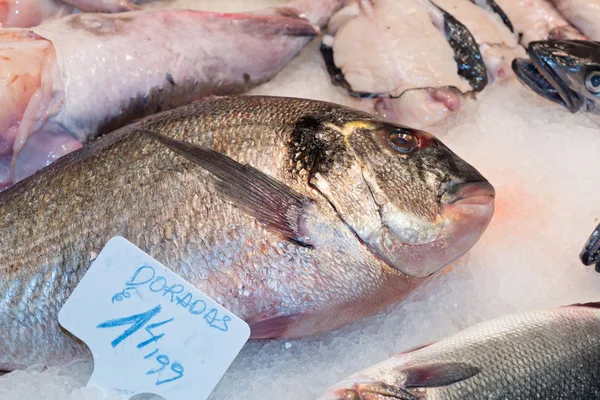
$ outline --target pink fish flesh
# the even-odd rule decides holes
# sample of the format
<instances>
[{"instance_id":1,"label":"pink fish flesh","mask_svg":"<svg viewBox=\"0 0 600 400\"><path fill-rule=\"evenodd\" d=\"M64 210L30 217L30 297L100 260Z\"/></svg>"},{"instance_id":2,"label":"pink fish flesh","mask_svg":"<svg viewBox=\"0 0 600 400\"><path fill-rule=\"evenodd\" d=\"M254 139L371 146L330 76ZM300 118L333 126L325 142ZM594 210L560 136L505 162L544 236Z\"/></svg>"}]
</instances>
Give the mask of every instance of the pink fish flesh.
<instances>
[{"instance_id":1,"label":"pink fish flesh","mask_svg":"<svg viewBox=\"0 0 600 400\"><path fill-rule=\"evenodd\" d=\"M272 8L264 14L226 14L209 12L164 10L131 12L122 14L79 14L48 22L31 29L13 29L0 32L0 133L1 172L6 170L7 158L11 158L9 173L0 173L0 187L6 187L28 176L104 132L112 130L134 119L181 105L205 96L241 93L270 79L294 58L319 32L319 28L306 19L276 15ZM318 9L333 12L342 1L336 0ZM317 23L328 18L314 11L311 16ZM288 13L299 8L286 8L284 12Z\"/></svg>"}]
</instances>

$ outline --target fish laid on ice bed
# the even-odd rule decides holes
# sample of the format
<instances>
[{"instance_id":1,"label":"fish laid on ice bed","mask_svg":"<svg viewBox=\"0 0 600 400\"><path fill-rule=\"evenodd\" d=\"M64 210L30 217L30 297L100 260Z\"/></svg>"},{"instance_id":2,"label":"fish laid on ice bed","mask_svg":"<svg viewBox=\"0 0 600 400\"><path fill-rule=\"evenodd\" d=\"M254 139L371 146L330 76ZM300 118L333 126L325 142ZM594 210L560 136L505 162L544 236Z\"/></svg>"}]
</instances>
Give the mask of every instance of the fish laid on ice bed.
<instances>
[{"instance_id":1,"label":"fish laid on ice bed","mask_svg":"<svg viewBox=\"0 0 600 400\"><path fill-rule=\"evenodd\" d=\"M58 18L70 14L74 11L73 7L59 0L0 0L0 28L17 27L30 27L38 25L43 21Z\"/></svg>"},{"instance_id":2,"label":"fish laid on ice bed","mask_svg":"<svg viewBox=\"0 0 600 400\"><path fill-rule=\"evenodd\" d=\"M160 10L113 14L78 14L52 21L31 29L0 30L0 127L0 190L24 178L102 133L112 130L136 118L175 107L205 96L241 93L270 79L294 58L319 32L319 27L308 20L290 15L296 11L322 24L340 4L342 0L328 0L324 2L311 0L291 3L289 7L271 9L251 14L225 14L195 11ZM287 16L275 15L280 11Z\"/></svg>"},{"instance_id":3,"label":"fish laid on ice bed","mask_svg":"<svg viewBox=\"0 0 600 400\"><path fill-rule=\"evenodd\" d=\"M431 275L472 248L487 227L494 210L494 190L484 177L430 134L381 121L369 114L322 102L286 98L240 96L199 102L151 117L105 135L0 194L0 322L0 348L0 369L22 368L37 363L58 363L89 356L87 348L58 328L57 313L93 260L112 236L123 236L248 323L252 338L296 338L329 330L374 313L406 295Z\"/></svg>"},{"instance_id":4,"label":"fish laid on ice bed","mask_svg":"<svg viewBox=\"0 0 600 400\"><path fill-rule=\"evenodd\" d=\"M584 111L600 114L600 43L589 41L563 40L534 41L529 44L529 59L521 58L513 60L513 68L520 81L539 95L546 99L561 105L573 112Z\"/></svg>"},{"instance_id":5,"label":"fish laid on ice bed","mask_svg":"<svg viewBox=\"0 0 600 400\"><path fill-rule=\"evenodd\" d=\"M36 26L44 21L59 18L75 12L104 12L108 13L132 11L140 9L136 4L139 1L116 0L15 0L0 0L0 28L15 27L23 27L23 28Z\"/></svg>"},{"instance_id":6,"label":"fish laid on ice bed","mask_svg":"<svg viewBox=\"0 0 600 400\"><path fill-rule=\"evenodd\" d=\"M582 266L578 258L583 243L597 224L600 217L597 198L600 194L600 171L597 167L600 138L592 113L571 114L568 110L548 102L513 80L484 90L477 102L468 103L474 108L431 129L436 135L479 170L496 188L495 211L490 225L476 246L451 266L436 274L398 303L375 315L330 332L299 340L253 341L247 344L211 396L210 400L224 400L245 398L286 399L313 400L337 382L350 375L418 345L434 342L479 322L514 312L548 308L598 300L600 274ZM85 388L93 363L88 361L47 368L41 365L23 371L16 371L0 377L0 397L12 400L119 400L114 397L104 398L96 388ZM318 49L318 43L304 53L272 81L252 91L277 95L293 93L321 98L355 100L326 85L319 84L327 78Z\"/></svg>"},{"instance_id":7,"label":"fish laid on ice bed","mask_svg":"<svg viewBox=\"0 0 600 400\"><path fill-rule=\"evenodd\" d=\"M352 94L372 103L375 111L390 120L413 126L424 127L432 124L459 110L463 94L482 91L489 82L501 80L511 75L510 63L514 57L526 55L507 21L503 21L501 11L495 12L489 7L480 7L467 0L446 0L434 3L427 0L382 0L374 2L365 0L351 3L332 17L322 47L324 58L334 82L344 87Z\"/></svg>"},{"instance_id":8,"label":"fish laid on ice bed","mask_svg":"<svg viewBox=\"0 0 600 400\"><path fill-rule=\"evenodd\" d=\"M550 310L524 312L501 317L480 323L442 340L416 349L398 354L385 361L353 375L334 387L318 400L456 400L555 399L575 400L584 399L600 399L600 302L574 305Z\"/></svg>"},{"instance_id":9,"label":"fish laid on ice bed","mask_svg":"<svg viewBox=\"0 0 600 400\"><path fill-rule=\"evenodd\" d=\"M591 40L600 40L600 0L551 0L552 2L564 17L568 21Z\"/></svg>"},{"instance_id":10,"label":"fish laid on ice bed","mask_svg":"<svg viewBox=\"0 0 600 400\"><path fill-rule=\"evenodd\" d=\"M531 41L545 40L550 39L563 39L584 40L588 39L580 31L569 23L553 5L549 0L496 0L496 2L502 9L512 24L515 30L521 37L520 41L523 46L527 47Z\"/></svg>"}]
</instances>

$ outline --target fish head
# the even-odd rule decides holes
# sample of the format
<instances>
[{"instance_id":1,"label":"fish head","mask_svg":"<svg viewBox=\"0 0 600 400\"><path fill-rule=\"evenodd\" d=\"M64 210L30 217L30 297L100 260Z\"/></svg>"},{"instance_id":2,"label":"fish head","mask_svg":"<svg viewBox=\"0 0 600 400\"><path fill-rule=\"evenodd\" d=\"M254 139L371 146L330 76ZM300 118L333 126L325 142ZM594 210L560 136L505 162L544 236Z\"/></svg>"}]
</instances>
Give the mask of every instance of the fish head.
<instances>
[{"instance_id":1,"label":"fish head","mask_svg":"<svg viewBox=\"0 0 600 400\"><path fill-rule=\"evenodd\" d=\"M377 120L360 120L348 122L335 128L342 134L345 148L336 154L345 153L347 158L340 168L332 168L314 176L311 183L329 200L339 215L355 233L376 255L401 272L413 277L426 277L439 270L463 254L475 244L488 226L494 211L494 188L478 171L455 154L439 140L427 132Z\"/></svg>"},{"instance_id":2,"label":"fish head","mask_svg":"<svg viewBox=\"0 0 600 400\"><path fill-rule=\"evenodd\" d=\"M528 50L531 59L524 59L520 58L513 60L512 68L520 81L539 95L549 100L559 104L574 112L582 110L600 113L600 42L577 40L546 40L530 42Z\"/></svg>"}]
</instances>

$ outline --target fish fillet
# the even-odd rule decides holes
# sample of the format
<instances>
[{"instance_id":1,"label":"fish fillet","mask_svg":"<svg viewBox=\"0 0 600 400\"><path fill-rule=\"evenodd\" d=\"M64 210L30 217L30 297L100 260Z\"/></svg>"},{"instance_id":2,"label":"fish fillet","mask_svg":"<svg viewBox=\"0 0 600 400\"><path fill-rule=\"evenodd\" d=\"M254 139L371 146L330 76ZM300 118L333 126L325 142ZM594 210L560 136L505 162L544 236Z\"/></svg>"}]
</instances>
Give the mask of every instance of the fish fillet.
<instances>
[{"instance_id":1,"label":"fish fillet","mask_svg":"<svg viewBox=\"0 0 600 400\"><path fill-rule=\"evenodd\" d=\"M12 157L10 181L0 182L1 187L22 179L97 136L136 118L175 107L205 96L241 93L268 80L282 69L318 32L318 27L301 18L275 15L208 13L210 12L157 10L114 14L78 14L45 23L35 28L0 32L0 61L2 68L0 79L0 103L6 106L0 110L0 157Z\"/></svg>"}]
</instances>

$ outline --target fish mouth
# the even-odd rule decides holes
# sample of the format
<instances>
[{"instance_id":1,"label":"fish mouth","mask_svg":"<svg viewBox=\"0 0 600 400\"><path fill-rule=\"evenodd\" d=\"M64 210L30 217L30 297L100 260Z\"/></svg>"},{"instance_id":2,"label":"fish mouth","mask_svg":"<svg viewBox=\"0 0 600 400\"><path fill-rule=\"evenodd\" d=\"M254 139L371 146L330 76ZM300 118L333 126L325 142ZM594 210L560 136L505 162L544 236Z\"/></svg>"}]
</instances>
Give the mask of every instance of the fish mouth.
<instances>
[{"instance_id":1,"label":"fish mouth","mask_svg":"<svg viewBox=\"0 0 600 400\"><path fill-rule=\"evenodd\" d=\"M548 48L544 42L531 42L528 50L531 59L517 58L512 61L512 68L520 82L531 89L539 95L551 101L563 106L573 113L580 110L584 102L583 97L569 88L568 84L559 75L556 71L557 66L553 59L552 49Z\"/></svg>"},{"instance_id":2,"label":"fish mouth","mask_svg":"<svg viewBox=\"0 0 600 400\"><path fill-rule=\"evenodd\" d=\"M423 225L417 229L429 233L421 236L407 235L410 230L402 226L393 226L383 225L371 235L367 241L373 250L389 264L405 274L414 278L424 278L433 274L459 258L475 245L486 229L493 215L494 210L495 188L487 181L477 181L473 182L450 182L446 186L440 200L441 206L441 211L436 222L428 226Z\"/></svg>"},{"instance_id":3,"label":"fish mouth","mask_svg":"<svg viewBox=\"0 0 600 400\"><path fill-rule=\"evenodd\" d=\"M582 263L587 266L595 264L595 268L596 272L600 272L600 223L595 229L588 239L583 248L579 256Z\"/></svg>"},{"instance_id":4,"label":"fish mouth","mask_svg":"<svg viewBox=\"0 0 600 400\"><path fill-rule=\"evenodd\" d=\"M441 197L441 203L448 205L460 203L466 205L488 204L494 200L495 196L495 188L487 181L482 181L480 182L456 183L450 184Z\"/></svg>"}]
</instances>

